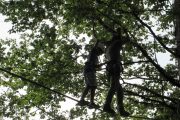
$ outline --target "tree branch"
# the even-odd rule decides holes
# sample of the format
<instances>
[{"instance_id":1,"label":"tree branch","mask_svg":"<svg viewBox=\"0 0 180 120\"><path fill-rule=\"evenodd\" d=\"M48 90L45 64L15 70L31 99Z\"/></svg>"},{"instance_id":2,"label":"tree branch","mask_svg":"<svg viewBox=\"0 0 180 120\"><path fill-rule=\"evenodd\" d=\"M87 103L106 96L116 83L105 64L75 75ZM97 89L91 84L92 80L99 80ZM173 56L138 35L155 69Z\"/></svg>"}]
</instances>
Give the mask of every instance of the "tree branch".
<instances>
[{"instance_id":1,"label":"tree branch","mask_svg":"<svg viewBox=\"0 0 180 120\"><path fill-rule=\"evenodd\" d=\"M124 84L130 85L136 87L137 87L150 93L155 95L155 97L157 97L169 100L170 101L175 103L180 100L176 98L173 98L161 95L154 91L142 86L135 84L127 83L127 82Z\"/></svg>"},{"instance_id":2,"label":"tree branch","mask_svg":"<svg viewBox=\"0 0 180 120\"><path fill-rule=\"evenodd\" d=\"M134 61L130 62L126 62L122 65L127 65L139 63L149 63L151 61L143 61L139 60L141 61Z\"/></svg>"},{"instance_id":3,"label":"tree branch","mask_svg":"<svg viewBox=\"0 0 180 120\"><path fill-rule=\"evenodd\" d=\"M138 43L131 41L131 42L135 47L141 51L143 55L147 58L150 63L154 65L159 72L163 75L165 79L171 83L171 84L175 86L180 87L180 83L171 76L167 74L167 73L161 66L154 62L154 61L148 54ZM168 48L164 45L160 39L163 39L159 37L155 35L156 34L152 31L151 27L150 27L146 24L143 25L145 26L151 31L153 35L158 41L159 43L160 41L160 45L161 43L163 47L174 55L177 55L174 53ZM99 23L111 33L115 31L113 30L108 26L100 19L98 19Z\"/></svg>"},{"instance_id":4,"label":"tree branch","mask_svg":"<svg viewBox=\"0 0 180 120\"><path fill-rule=\"evenodd\" d=\"M157 36L148 24L147 24L138 17L138 15L137 15L134 13L133 12L134 17L144 26L148 29L153 36L160 44L163 48L173 55L180 58L180 55L179 55L174 52L163 43L162 40L163 38L159 36Z\"/></svg>"},{"instance_id":5,"label":"tree branch","mask_svg":"<svg viewBox=\"0 0 180 120\"><path fill-rule=\"evenodd\" d=\"M154 65L157 70L161 73L163 77L173 85L179 87L180 87L180 83L171 76L169 75L168 74L161 66L154 62L152 58L150 57L146 51L147 50L142 49L144 48L142 47L137 43L132 41L131 42L135 47L141 51L144 56L149 60L147 61L151 61L149 62Z\"/></svg>"},{"instance_id":6,"label":"tree branch","mask_svg":"<svg viewBox=\"0 0 180 120\"><path fill-rule=\"evenodd\" d=\"M158 103L163 106L165 106L171 109L174 109L174 107L169 105L166 103L161 101L150 99L149 96L141 95L140 95L137 93L127 90L125 90L126 93L130 95L136 96L148 101L151 101L153 103Z\"/></svg>"},{"instance_id":7,"label":"tree branch","mask_svg":"<svg viewBox=\"0 0 180 120\"><path fill-rule=\"evenodd\" d=\"M123 14L131 14L144 26L148 29L153 36L160 44L163 48L176 57L179 57L180 59L180 55L175 52L172 51L170 47L169 49L162 41L163 38L159 36L157 36L153 30L152 30L150 26L140 19L137 14L133 11L126 11L117 9ZM98 10L99 13L109 19L117 24L119 24L121 27L121 24L117 21L113 19L106 14L103 13ZM143 11L137 11L138 13ZM110 32L113 32L111 31L107 30ZM101 24L101 25L105 26L102 24ZM104 2L103 4L105 4Z\"/></svg>"}]
</instances>

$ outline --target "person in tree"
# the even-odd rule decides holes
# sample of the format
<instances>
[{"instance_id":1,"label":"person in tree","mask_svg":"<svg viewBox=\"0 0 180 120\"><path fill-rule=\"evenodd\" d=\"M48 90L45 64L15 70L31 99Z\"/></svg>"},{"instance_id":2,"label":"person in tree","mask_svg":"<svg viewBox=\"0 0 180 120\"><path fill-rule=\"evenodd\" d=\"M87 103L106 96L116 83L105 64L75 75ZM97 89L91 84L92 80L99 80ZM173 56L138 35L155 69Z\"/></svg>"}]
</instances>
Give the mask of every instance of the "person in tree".
<instances>
[{"instance_id":1,"label":"person in tree","mask_svg":"<svg viewBox=\"0 0 180 120\"><path fill-rule=\"evenodd\" d=\"M121 86L119 81L120 77L120 73L124 72L123 71L123 67L121 62L122 58L121 57L120 52L122 49L123 45L130 41L129 38L123 37L121 34L121 29L119 28L115 31L117 32L113 32L111 41L109 41L105 43L107 47L106 52L106 57L108 61L106 68L108 78L111 83L110 88L107 95L105 103L103 109L103 111L113 114L115 114L115 112L111 107L111 105L112 99L116 92L117 98L117 108L121 116L122 116L126 117L130 115L130 113L126 111L125 111L123 103L123 99L124 93L123 95L123 90L122 86Z\"/></svg>"},{"instance_id":2,"label":"person in tree","mask_svg":"<svg viewBox=\"0 0 180 120\"><path fill-rule=\"evenodd\" d=\"M89 91L90 91L90 99L89 108L99 108L99 106L94 103L94 101L95 91L97 87L96 74L96 68L100 67L100 65L98 65L98 56L102 54L103 52L103 48L102 44L99 43L101 42L97 42L95 46L94 46L90 52L87 60L84 67L84 72L85 82L86 86L83 92L80 100L77 105L82 106L87 105L88 102L84 100Z\"/></svg>"}]
</instances>

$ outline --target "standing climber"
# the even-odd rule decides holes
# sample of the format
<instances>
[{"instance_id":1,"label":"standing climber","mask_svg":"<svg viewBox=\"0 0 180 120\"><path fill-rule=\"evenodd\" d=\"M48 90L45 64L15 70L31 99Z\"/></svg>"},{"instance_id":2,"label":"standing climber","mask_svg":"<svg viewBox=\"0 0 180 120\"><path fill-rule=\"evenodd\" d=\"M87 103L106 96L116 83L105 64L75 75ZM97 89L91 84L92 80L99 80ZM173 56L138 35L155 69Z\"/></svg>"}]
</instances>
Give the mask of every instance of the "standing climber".
<instances>
[{"instance_id":1,"label":"standing climber","mask_svg":"<svg viewBox=\"0 0 180 120\"><path fill-rule=\"evenodd\" d=\"M97 86L96 73L96 69L98 66L98 56L102 54L103 52L103 47L100 42L97 42L95 46L94 46L90 52L86 63L85 62L84 71L85 82L86 86L83 92L80 100L77 105L83 106L87 104L87 100L86 102L84 99L90 90L90 101L89 108L98 108L99 106L94 103L95 89L96 91Z\"/></svg>"},{"instance_id":2,"label":"standing climber","mask_svg":"<svg viewBox=\"0 0 180 120\"><path fill-rule=\"evenodd\" d=\"M130 113L126 111L125 112L123 101L124 94L123 89L119 81L120 77L120 73L124 72L123 71L123 67L121 61L122 59L120 55L120 50L122 50L123 45L127 43L129 40L121 35L121 30L122 29L118 28L116 33L115 31L112 36L112 40L110 41L108 41L107 45L106 56L108 61L107 66L106 68L108 77L111 83L110 88L107 95L105 103L103 109L103 111L113 114L115 114L115 112L111 107L112 98L116 92L117 98L117 108L121 116L125 116L126 117L130 115Z\"/></svg>"}]
</instances>

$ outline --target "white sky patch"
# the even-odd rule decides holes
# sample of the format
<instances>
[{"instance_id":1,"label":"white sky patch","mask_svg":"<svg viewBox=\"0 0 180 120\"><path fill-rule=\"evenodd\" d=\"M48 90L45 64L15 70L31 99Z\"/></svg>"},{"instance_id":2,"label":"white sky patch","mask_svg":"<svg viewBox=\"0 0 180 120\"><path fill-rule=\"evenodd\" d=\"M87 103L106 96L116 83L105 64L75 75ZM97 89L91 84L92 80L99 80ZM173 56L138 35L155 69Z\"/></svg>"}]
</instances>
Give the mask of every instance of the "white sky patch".
<instances>
[{"instance_id":1,"label":"white sky patch","mask_svg":"<svg viewBox=\"0 0 180 120\"><path fill-rule=\"evenodd\" d=\"M9 34L9 32L8 32L12 27L12 26L11 22L7 22L3 21L7 18L1 14L0 15L0 39L6 39L10 38L13 39L19 39L20 37L20 35L18 34L14 34L16 33Z\"/></svg>"},{"instance_id":2,"label":"white sky patch","mask_svg":"<svg viewBox=\"0 0 180 120\"><path fill-rule=\"evenodd\" d=\"M157 56L158 63L163 67L164 67L168 64L175 64L175 63L174 59L173 61L170 61L170 53L159 53L155 56Z\"/></svg>"}]
</instances>

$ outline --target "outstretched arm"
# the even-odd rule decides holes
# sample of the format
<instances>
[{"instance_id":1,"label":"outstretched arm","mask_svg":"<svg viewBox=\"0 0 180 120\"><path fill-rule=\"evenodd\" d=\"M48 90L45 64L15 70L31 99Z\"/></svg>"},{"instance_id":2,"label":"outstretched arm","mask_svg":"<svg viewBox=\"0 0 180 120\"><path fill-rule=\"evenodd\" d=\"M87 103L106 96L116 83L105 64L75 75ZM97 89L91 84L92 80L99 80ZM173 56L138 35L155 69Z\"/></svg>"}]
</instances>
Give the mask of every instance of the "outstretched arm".
<instances>
[{"instance_id":1,"label":"outstretched arm","mask_svg":"<svg viewBox=\"0 0 180 120\"><path fill-rule=\"evenodd\" d=\"M94 67L96 67L96 71L97 71L101 70L101 66L105 65L106 64L108 63L106 62L99 64Z\"/></svg>"}]
</instances>

